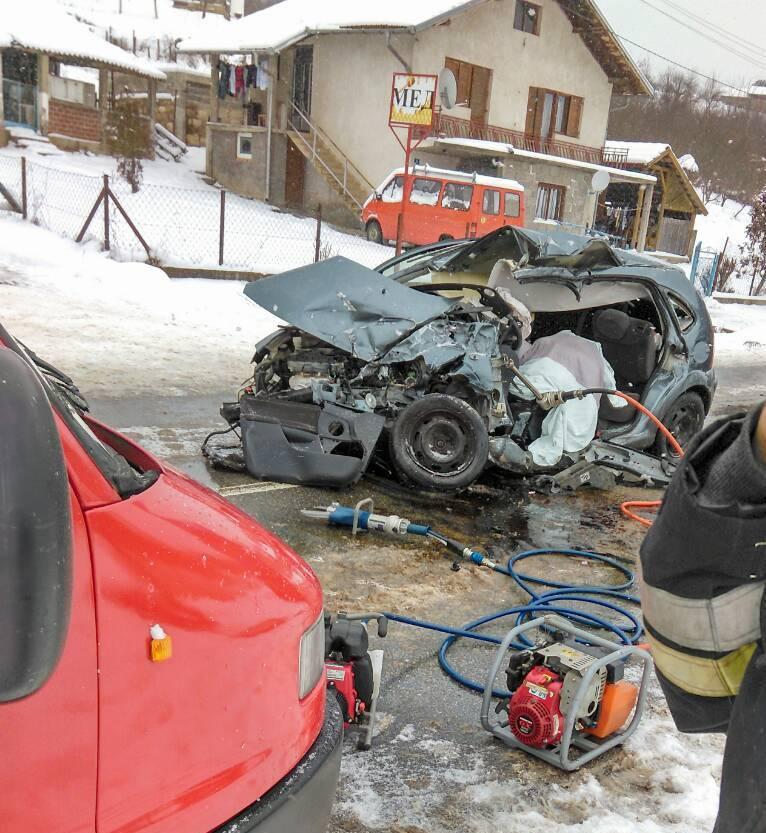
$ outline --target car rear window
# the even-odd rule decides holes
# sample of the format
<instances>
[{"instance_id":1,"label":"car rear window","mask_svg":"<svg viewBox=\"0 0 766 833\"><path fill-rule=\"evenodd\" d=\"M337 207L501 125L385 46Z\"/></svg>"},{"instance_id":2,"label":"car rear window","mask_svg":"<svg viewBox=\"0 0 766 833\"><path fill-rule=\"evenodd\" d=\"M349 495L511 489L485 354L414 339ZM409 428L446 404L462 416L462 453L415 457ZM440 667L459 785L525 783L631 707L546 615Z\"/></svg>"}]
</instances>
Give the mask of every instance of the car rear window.
<instances>
[{"instance_id":1,"label":"car rear window","mask_svg":"<svg viewBox=\"0 0 766 833\"><path fill-rule=\"evenodd\" d=\"M410 196L410 202L417 204L431 206L437 206L439 195L441 188L441 181L423 178L416 178L413 183Z\"/></svg>"},{"instance_id":2,"label":"car rear window","mask_svg":"<svg viewBox=\"0 0 766 833\"><path fill-rule=\"evenodd\" d=\"M442 207L454 210L469 211L473 194L473 186L459 183L450 183L445 184L444 192L441 203Z\"/></svg>"},{"instance_id":3,"label":"car rear window","mask_svg":"<svg viewBox=\"0 0 766 833\"><path fill-rule=\"evenodd\" d=\"M498 215L500 212L500 192L496 190L485 189L483 199L483 213L493 215Z\"/></svg>"},{"instance_id":4,"label":"car rear window","mask_svg":"<svg viewBox=\"0 0 766 833\"><path fill-rule=\"evenodd\" d=\"M518 193L506 192L504 196L504 216L515 218L520 216L520 197Z\"/></svg>"}]
</instances>

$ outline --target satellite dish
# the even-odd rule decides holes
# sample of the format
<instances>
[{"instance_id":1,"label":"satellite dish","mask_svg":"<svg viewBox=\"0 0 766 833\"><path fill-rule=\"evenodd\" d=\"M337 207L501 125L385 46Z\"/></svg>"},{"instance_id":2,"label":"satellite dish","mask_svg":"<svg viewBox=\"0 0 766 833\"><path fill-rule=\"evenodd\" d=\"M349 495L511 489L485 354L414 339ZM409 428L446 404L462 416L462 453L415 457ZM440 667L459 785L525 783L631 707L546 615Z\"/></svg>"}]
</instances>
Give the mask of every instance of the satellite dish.
<instances>
[{"instance_id":1,"label":"satellite dish","mask_svg":"<svg viewBox=\"0 0 766 833\"><path fill-rule=\"evenodd\" d=\"M606 170L597 170L593 175L591 182L592 191L599 193L603 192L609 185L611 180L610 175Z\"/></svg>"},{"instance_id":2,"label":"satellite dish","mask_svg":"<svg viewBox=\"0 0 766 833\"><path fill-rule=\"evenodd\" d=\"M439 74L438 79L438 93L440 104L442 109L449 110L455 107L457 98L457 83L453 72L447 68L443 68Z\"/></svg>"}]
</instances>

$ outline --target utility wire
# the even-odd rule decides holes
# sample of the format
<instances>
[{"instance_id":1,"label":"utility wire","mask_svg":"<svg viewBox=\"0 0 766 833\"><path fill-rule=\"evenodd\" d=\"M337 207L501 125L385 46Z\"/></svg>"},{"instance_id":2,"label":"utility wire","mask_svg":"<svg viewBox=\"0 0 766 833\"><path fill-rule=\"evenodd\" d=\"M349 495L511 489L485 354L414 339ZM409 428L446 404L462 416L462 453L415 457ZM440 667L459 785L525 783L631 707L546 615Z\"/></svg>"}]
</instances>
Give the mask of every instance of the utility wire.
<instances>
[{"instance_id":1,"label":"utility wire","mask_svg":"<svg viewBox=\"0 0 766 833\"><path fill-rule=\"evenodd\" d=\"M737 48L730 46L711 34L693 26L689 21L678 17L646 0L639 0L647 7L677 23L692 32L707 40L730 54L741 59L745 60L762 69L766 69L766 64L763 59L759 60L752 55Z\"/></svg>"},{"instance_id":2,"label":"utility wire","mask_svg":"<svg viewBox=\"0 0 766 833\"><path fill-rule=\"evenodd\" d=\"M721 27L711 23L703 17L689 10L672 0L661 0L664 4L681 13L687 16L706 29L728 40L732 41L734 46L738 48L744 48L752 51L762 58L766 59L766 48L754 42Z\"/></svg>"}]
</instances>

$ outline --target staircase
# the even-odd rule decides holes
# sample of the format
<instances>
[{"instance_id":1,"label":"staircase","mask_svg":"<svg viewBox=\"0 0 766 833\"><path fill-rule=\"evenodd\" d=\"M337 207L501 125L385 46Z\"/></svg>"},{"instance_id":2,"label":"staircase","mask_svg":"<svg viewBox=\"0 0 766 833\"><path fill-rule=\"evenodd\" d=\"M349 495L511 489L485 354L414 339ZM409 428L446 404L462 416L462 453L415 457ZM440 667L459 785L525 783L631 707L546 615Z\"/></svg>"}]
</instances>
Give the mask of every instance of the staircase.
<instances>
[{"instance_id":1,"label":"staircase","mask_svg":"<svg viewBox=\"0 0 766 833\"><path fill-rule=\"evenodd\" d=\"M354 213L358 214L367 198L373 192L374 187L361 172L329 137L325 132L314 123L291 101L291 115L288 135L298 149L341 199L346 207Z\"/></svg>"},{"instance_id":2,"label":"staircase","mask_svg":"<svg viewBox=\"0 0 766 833\"><path fill-rule=\"evenodd\" d=\"M158 122L154 123L154 131L153 142L156 155L168 161L173 161L178 162L182 156L186 154L188 150L187 146L184 142Z\"/></svg>"}]
</instances>

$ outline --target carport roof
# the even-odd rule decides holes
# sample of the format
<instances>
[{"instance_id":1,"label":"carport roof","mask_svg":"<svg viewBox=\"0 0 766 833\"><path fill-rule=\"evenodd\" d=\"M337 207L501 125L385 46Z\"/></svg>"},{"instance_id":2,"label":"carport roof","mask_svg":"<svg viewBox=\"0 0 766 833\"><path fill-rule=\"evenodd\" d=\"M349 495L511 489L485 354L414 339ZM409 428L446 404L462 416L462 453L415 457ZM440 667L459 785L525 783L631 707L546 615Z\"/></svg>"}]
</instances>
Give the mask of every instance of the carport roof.
<instances>
[{"instance_id":1,"label":"carport roof","mask_svg":"<svg viewBox=\"0 0 766 833\"><path fill-rule=\"evenodd\" d=\"M147 62L111 43L92 31L87 25L79 22L65 12L51 4L30 3L8 3L0 16L0 49L19 48L72 60L85 65L117 69L133 74L164 80L166 75Z\"/></svg>"},{"instance_id":2,"label":"carport roof","mask_svg":"<svg viewBox=\"0 0 766 833\"><path fill-rule=\"evenodd\" d=\"M545 162L563 167L580 169L592 172L603 170L609 173L612 182L623 182L643 185L654 184L658 181L653 175L562 157L515 148L512 144L472 139L450 138L433 138L430 143L435 147L453 148L465 151L470 155L509 155L517 158Z\"/></svg>"}]
</instances>

